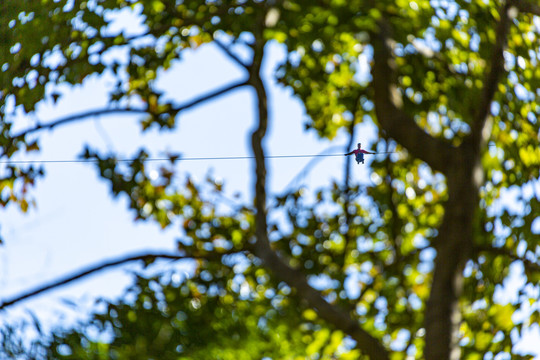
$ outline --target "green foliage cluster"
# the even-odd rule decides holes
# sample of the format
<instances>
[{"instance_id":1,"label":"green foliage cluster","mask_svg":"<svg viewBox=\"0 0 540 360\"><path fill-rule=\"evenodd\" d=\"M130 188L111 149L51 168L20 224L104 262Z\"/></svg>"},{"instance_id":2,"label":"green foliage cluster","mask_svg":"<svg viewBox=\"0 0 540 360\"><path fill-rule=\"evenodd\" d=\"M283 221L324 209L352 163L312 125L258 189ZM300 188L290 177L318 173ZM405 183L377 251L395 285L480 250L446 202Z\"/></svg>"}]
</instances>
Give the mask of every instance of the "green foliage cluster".
<instances>
[{"instance_id":1,"label":"green foliage cluster","mask_svg":"<svg viewBox=\"0 0 540 360\"><path fill-rule=\"evenodd\" d=\"M155 87L155 81L182 56L182 51L217 41L238 64L230 49L240 47L256 57L257 44L275 41L287 48L287 59L274 75L302 101L309 117L305 127L328 139L364 120L379 125L381 139L373 150L398 152L370 165L371 186L334 183L314 193L299 188L270 200L268 235L273 249L288 265L303 274L328 302L342 310L383 345L392 360L424 357L426 309L429 302L438 237L447 208L449 196L446 179L389 137L376 114L373 75L361 71L375 61L373 41L385 20L390 29L395 63L395 90L402 110L422 131L456 149L465 144L484 105L488 107L486 134L480 156L479 193L474 222L473 251L463 270L463 288L458 300L462 316L457 343L464 359L490 359L499 354L522 358L511 351L523 327L539 321L537 306L526 316L515 316L537 302L540 275L538 234L532 230L540 212L540 195L534 194L520 199L521 211L495 210L505 189L534 189L540 176L539 117L540 111L540 33L538 8L492 0L404 1L280 0L276 1L200 0L3 0L0 36L7 51L0 51L0 142L2 159L39 148L35 135L41 130L78 120L69 118L59 124L42 124L18 134L11 130L17 112L32 114L39 102L59 100L58 84L82 85L85 78L106 73L118 80L109 95L112 109L146 113L140 128L175 129L181 108ZM100 176L110 182L112 195L126 197L137 219L155 221L163 228L181 223L178 254L193 258L194 274L178 279L176 272L152 278L139 277L123 301L104 303L105 311L96 311L88 322L70 330L59 330L42 342L48 358L85 359L146 359L365 358L348 333L322 320L309 301L254 256L256 237L256 210L247 204L236 205L228 212L218 205L225 196L222 185L210 179L203 185L187 180L180 186L175 182L174 155L152 180L145 162L149 154L142 148L134 161L120 163L115 154L102 155L88 147L81 156L95 161ZM2 207L16 202L24 212L28 206L27 189L42 171L10 165L0 182ZM510 23L504 48L504 59L492 100L483 105L488 71L494 72L501 8L509 11ZM515 303L497 304L495 294L502 287L512 263L523 265L526 280ZM141 34L113 33L108 28L120 12L134 12L142 22ZM4 332L3 351L17 342ZM142 108L129 107L132 100L140 101Z\"/></svg>"},{"instance_id":2,"label":"green foliage cluster","mask_svg":"<svg viewBox=\"0 0 540 360\"><path fill-rule=\"evenodd\" d=\"M342 348L343 333L329 330L317 323L316 316L312 311L298 312L296 306L287 296L291 290L281 283L279 293L272 295L261 291L261 285L249 292L237 289L246 282L252 285L257 282L254 278L268 277L263 270L248 266L242 271L238 271L238 260L224 258L224 265L205 269L194 279L177 280L182 274L175 271L158 278L137 277L136 285L126 293L125 299L118 304L104 303L105 310L93 316L82 329L56 333L48 346L48 357L62 359L213 359L293 358L297 359L315 356L328 359L338 356L348 358L356 352ZM299 326L290 327L291 320ZM96 340L95 333L102 334Z\"/></svg>"}]
</instances>

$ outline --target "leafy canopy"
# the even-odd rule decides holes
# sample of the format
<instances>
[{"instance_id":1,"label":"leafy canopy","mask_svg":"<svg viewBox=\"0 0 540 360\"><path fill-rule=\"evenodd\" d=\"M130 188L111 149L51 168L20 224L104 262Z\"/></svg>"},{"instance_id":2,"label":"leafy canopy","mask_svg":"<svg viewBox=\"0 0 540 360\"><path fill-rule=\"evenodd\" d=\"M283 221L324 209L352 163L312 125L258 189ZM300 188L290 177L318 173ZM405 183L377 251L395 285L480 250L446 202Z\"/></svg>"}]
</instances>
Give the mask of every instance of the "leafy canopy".
<instances>
[{"instance_id":1,"label":"leafy canopy","mask_svg":"<svg viewBox=\"0 0 540 360\"><path fill-rule=\"evenodd\" d=\"M244 85L261 91L259 72L266 42L279 42L288 51L286 60L274 75L302 101L309 116L305 128L331 140L340 131L349 132L354 143L354 126L362 121L376 124L381 139L372 145L374 151L397 151L395 155L369 164L371 185L336 182L314 192L296 188L276 198L269 198L267 235L273 252L282 260L282 273L260 254L257 216L264 208L243 204L231 211L223 211L210 194L224 191L219 183L174 182L176 157L162 167L159 179L150 178L145 160L150 154L142 148L133 162L118 164L117 154L101 154L90 147L81 156L96 161L99 174L109 181L113 195L127 197L134 216L168 227L175 218L183 219L178 254L193 259L194 274L179 280L174 271L153 278L139 277L124 299L93 314L90 322L40 338L37 352L49 358L99 359L112 358L226 358L362 358L365 354L382 359L423 358L432 319L425 315L436 305L436 268L443 268L440 243L449 229L443 225L462 202L474 215L461 234L470 246L463 263L452 271L464 281L455 296L461 317L453 344L465 359L489 359L498 354L511 352L524 326L538 322L540 309L525 306L538 300L539 264L538 234L540 150L539 144L540 82L540 12L534 2L482 0L431 1L289 0L282 1L118 0L3 0L1 16L0 86L0 142L3 160L38 149L40 131L82 120L91 115L111 116L121 112L141 114L141 129L158 128L172 132L182 117L181 111ZM247 77L187 104L179 104L155 88L156 80L180 60L184 50L212 44L220 48L245 71ZM80 85L90 76L111 75L117 82L110 90L108 107L13 132L15 118L35 113L37 104L62 99L61 85ZM2 206L13 204L25 211L29 207L28 190L44 172L34 166L6 165L0 180ZM358 331L330 319L305 285L284 275L288 266L303 275L331 306L352 319ZM525 279L515 303L496 303L496 291L502 287L511 264L521 264ZM450 154L444 163L436 162L414 137L418 129ZM119 15L130 13L142 22L135 32L113 29ZM472 199L462 198L449 180L459 175L460 167L472 170L456 183L475 189ZM521 195L518 213L505 206L503 192L515 188ZM10 354L19 351L9 329L4 330L3 350ZM411 120L398 135L389 113ZM377 341L385 351L370 352L361 339ZM453 154L470 154L459 167L451 167ZM379 100L386 81L393 98ZM388 63L388 79L382 78L377 66ZM258 103L260 123L266 109L261 96ZM235 51L248 52L252 60L244 62ZM382 61L385 45L392 51L389 59Z\"/></svg>"}]
</instances>

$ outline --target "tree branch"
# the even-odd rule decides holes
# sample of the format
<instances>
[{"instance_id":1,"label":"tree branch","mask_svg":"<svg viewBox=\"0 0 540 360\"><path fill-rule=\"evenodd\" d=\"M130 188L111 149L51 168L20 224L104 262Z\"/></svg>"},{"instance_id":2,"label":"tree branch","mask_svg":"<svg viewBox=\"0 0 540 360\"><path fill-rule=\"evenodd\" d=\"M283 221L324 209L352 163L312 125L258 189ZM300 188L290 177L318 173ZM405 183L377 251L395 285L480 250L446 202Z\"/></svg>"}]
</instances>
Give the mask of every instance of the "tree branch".
<instances>
[{"instance_id":1,"label":"tree branch","mask_svg":"<svg viewBox=\"0 0 540 360\"><path fill-rule=\"evenodd\" d=\"M381 342L359 326L357 322L352 319L348 313L327 302L320 293L309 285L304 274L292 268L279 257L271 248L267 230L266 197L266 169L262 144L267 129L268 119L267 97L265 88L260 75L260 67L262 62L264 43L259 36L256 41L253 64L250 69L250 83L256 91L258 114L258 125L252 134L252 147L255 158L256 175L255 190L255 205L256 209L255 224L255 231L256 241L253 247L254 254L259 257L275 276L287 283L297 291L297 295L308 302L308 304L316 310L321 318L352 337L357 343L357 348L369 356L371 360L389 360L389 355Z\"/></svg>"},{"instance_id":2,"label":"tree branch","mask_svg":"<svg viewBox=\"0 0 540 360\"><path fill-rule=\"evenodd\" d=\"M223 87L200 97L184 104L174 108L173 111L178 112L183 111L200 104L207 101L225 94L235 89L248 85L248 80L243 80Z\"/></svg>"},{"instance_id":3,"label":"tree branch","mask_svg":"<svg viewBox=\"0 0 540 360\"><path fill-rule=\"evenodd\" d=\"M284 188L284 190L280 192L284 194L291 192L299 183L318 163L324 159L324 156L328 156L331 154L327 154L331 151L342 151L344 147L340 146L332 146L325 149L321 152L313 156L311 160L292 178ZM267 159L270 156L266 156Z\"/></svg>"},{"instance_id":4,"label":"tree branch","mask_svg":"<svg viewBox=\"0 0 540 360\"><path fill-rule=\"evenodd\" d=\"M490 60L490 66L485 75L478 110L473 121L471 132L473 143L476 148L482 146L486 142L491 131L485 126L489 126L487 120L489 116L492 101L497 90L497 86L501 77L504 72L504 51L507 41L507 35L510 27L509 4L502 6L499 12L500 16L500 20L496 27L496 38L494 43Z\"/></svg>"},{"instance_id":5,"label":"tree branch","mask_svg":"<svg viewBox=\"0 0 540 360\"><path fill-rule=\"evenodd\" d=\"M144 261L145 263L153 261L157 259L166 259L175 260L192 259L195 257L178 255L167 253L147 253L143 254L131 255L95 264L83 269L75 273L53 281L45 285L39 287L0 303L0 310L4 309L19 302L38 295L50 290L63 286L97 272L113 267L136 261Z\"/></svg>"},{"instance_id":6,"label":"tree branch","mask_svg":"<svg viewBox=\"0 0 540 360\"><path fill-rule=\"evenodd\" d=\"M347 156L344 166L344 178L343 182L344 186L344 190L346 191L346 201L345 199L346 206L348 206L349 200L350 177L351 165L351 157ZM348 131L350 135L348 143L346 149L344 149L344 153L348 153L353 146L355 139L355 128L357 123L356 120L356 116L354 116L350 123ZM358 106L359 100L359 97L355 103L355 107L353 113L356 114Z\"/></svg>"},{"instance_id":7,"label":"tree branch","mask_svg":"<svg viewBox=\"0 0 540 360\"><path fill-rule=\"evenodd\" d=\"M512 1L511 5L517 7L517 8L520 12L534 14L532 15L540 16L540 5L531 1L527 0L516 0Z\"/></svg>"},{"instance_id":8,"label":"tree branch","mask_svg":"<svg viewBox=\"0 0 540 360\"><path fill-rule=\"evenodd\" d=\"M392 52L392 41L390 37L391 27L384 19L378 22L380 32L371 34L372 45L374 50L372 71L375 109L379 123L388 135L407 148L410 153L429 164L434 169L444 173L447 167L448 159L452 154L453 149L451 145L430 135L418 126L414 119L404 112L401 96L395 82L396 74L396 67Z\"/></svg>"},{"instance_id":9,"label":"tree branch","mask_svg":"<svg viewBox=\"0 0 540 360\"><path fill-rule=\"evenodd\" d=\"M67 116L44 124L40 123L31 128L29 128L13 136L12 138L17 139L22 138L33 133L43 130L51 130L59 126L82 120L86 118L99 116L106 115L127 113L142 114L147 113L147 110L144 108L128 108L107 108L92 110L87 111Z\"/></svg>"},{"instance_id":10,"label":"tree branch","mask_svg":"<svg viewBox=\"0 0 540 360\"><path fill-rule=\"evenodd\" d=\"M507 257L515 261L521 261L526 271L532 272L536 272L540 273L540 265L539 263L529 259L521 257L503 248L499 248L491 246L475 246L475 250L478 252L486 252Z\"/></svg>"},{"instance_id":11,"label":"tree branch","mask_svg":"<svg viewBox=\"0 0 540 360\"><path fill-rule=\"evenodd\" d=\"M214 39L214 43L230 58L236 63L246 70L249 70L249 65L245 64L236 54L232 53L232 52L229 47L217 39Z\"/></svg>"},{"instance_id":12,"label":"tree branch","mask_svg":"<svg viewBox=\"0 0 540 360\"><path fill-rule=\"evenodd\" d=\"M390 358L386 349L382 346L381 342L366 331L362 329L356 321L347 312L340 308L327 302L320 293L309 285L304 274L297 270L292 268L281 259L277 255L271 248L269 244L258 239L254 251L255 255L262 259L264 263L272 272L277 277L297 290L297 295L307 302L311 307L317 311L319 317L336 328L342 331L356 341L358 349L368 356L372 360L387 360Z\"/></svg>"},{"instance_id":13,"label":"tree branch","mask_svg":"<svg viewBox=\"0 0 540 360\"><path fill-rule=\"evenodd\" d=\"M98 116L122 113L136 113L140 114L149 113L147 108L128 108L107 108L87 111L67 116L50 122L45 124L38 124L31 128L25 130L13 136L14 139L21 138L33 133L43 130L51 130L59 126L64 125L82 120L86 118ZM247 81L243 80L223 87L214 91L173 108L170 112L175 113L185 110L227 93L237 88L247 85Z\"/></svg>"},{"instance_id":14,"label":"tree branch","mask_svg":"<svg viewBox=\"0 0 540 360\"><path fill-rule=\"evenodd\" d=\"M345 222L347 227L347 231L344 235L345 241L344 251L338 262L344 271L347 269L345 268L347 256L356 248L356 239L351 230L352 216L349 211L349 207L351 203L352 197L350 186L351 157L347 156L344 162L344 169L343 190L344 194L343 211L345 215ZM344 153L348 153L353 146L355 139L356 116L353 116L348 131L350 135L348 143ZM352 113L356 115L359 105L360 97L358 97L355 102Z\"/></svg>"}]
</instances>

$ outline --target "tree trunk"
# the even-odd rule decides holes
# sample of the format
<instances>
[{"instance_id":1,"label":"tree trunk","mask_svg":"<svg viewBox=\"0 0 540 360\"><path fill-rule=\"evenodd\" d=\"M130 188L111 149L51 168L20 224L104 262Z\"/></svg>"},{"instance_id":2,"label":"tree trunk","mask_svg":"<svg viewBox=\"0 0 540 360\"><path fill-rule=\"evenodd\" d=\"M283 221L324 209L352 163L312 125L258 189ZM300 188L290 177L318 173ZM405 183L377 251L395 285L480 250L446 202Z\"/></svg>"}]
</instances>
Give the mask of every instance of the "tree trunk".
<instances>
[{"instance_id":1,"label":"tree trunk","mask_svg":"<svg viewBox=\"0 0 540 360\"><path fill-rule=\"evenodd\" d=\"M451 167L447 174L448 200L445 206L444 220L435 242L435 248L437 252L430 296L426 306L425 321L426 334L424 355L426 360L442 360L447 359L456 360L460 358L459 335L459 328L461 321L461 312L459 308L459 299L463 286L463 269L472 252L474 225L474 214L478 200L478 192L474 175L479 165L478 156L474 156L472 151L467 151L463 147L456 151L451 161Z\"/></svg>"}]
</instances>

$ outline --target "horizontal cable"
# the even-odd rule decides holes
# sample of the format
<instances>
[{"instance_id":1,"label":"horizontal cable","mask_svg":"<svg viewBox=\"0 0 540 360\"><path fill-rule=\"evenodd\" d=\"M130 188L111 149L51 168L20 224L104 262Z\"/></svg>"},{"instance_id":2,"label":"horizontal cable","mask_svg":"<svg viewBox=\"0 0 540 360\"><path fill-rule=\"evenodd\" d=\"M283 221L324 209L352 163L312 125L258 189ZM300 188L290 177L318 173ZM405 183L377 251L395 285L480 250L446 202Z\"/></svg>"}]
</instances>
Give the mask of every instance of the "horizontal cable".
<instances>
[{"instance_id":1,"label":"horizontal cable","mask_svg":"<svg viewBox=\"0 0 540 360\"><path fill-rule=\"evenodd\" d=\"M139 158L121 159L105 159L108 160L113 160L116 162L128 162L139 161L148 162L171 161L194 161L217 160L233 160L254 159L254 156L229 156L227 157L189 157L155 158L137 159ZM51 163L95 163L99 162L99 159L75 159L71 160L67 159L64 160L60 159L58 160L4 160L0 161L1 164L28 164ZM273 155L265 156L265 158L303 158L320 157L343 156L343 154L314 154L310 155Z\"/></svg>"}]
</instances>

